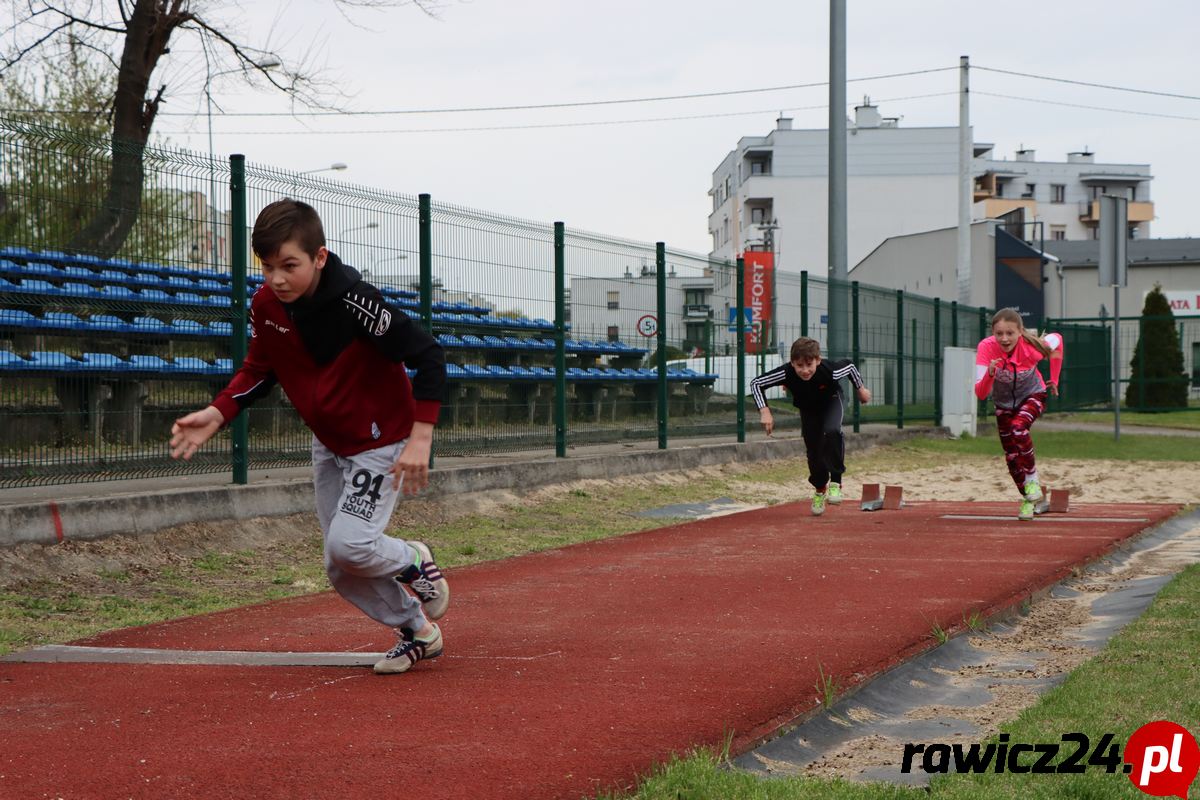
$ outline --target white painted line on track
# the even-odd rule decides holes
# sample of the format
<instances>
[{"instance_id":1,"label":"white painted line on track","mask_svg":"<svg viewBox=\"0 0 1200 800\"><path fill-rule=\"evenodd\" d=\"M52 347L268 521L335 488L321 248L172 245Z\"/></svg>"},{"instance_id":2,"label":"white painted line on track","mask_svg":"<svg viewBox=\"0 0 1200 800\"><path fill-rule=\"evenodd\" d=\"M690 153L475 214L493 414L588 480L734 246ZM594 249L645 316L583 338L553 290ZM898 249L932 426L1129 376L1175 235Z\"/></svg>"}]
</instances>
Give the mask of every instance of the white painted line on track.
<instances>
[{"instance_id":1,"label":"white painted line on track","mask_svg":"<svg viewBox=\"0 0 1200 800\"><path fill-rule=\"evenodd\" d=\"M1059 514L1043 514L1036 517L1033 521L1083 523L1147 523L1151 520L1144 518L1110 517L1086 517L1070 516ZM1001 521L1017 519L1015 515L981 515L959 514L957 515L942 515L940 519L959 520L990 520Z\"/></svg>"}]
</instances>

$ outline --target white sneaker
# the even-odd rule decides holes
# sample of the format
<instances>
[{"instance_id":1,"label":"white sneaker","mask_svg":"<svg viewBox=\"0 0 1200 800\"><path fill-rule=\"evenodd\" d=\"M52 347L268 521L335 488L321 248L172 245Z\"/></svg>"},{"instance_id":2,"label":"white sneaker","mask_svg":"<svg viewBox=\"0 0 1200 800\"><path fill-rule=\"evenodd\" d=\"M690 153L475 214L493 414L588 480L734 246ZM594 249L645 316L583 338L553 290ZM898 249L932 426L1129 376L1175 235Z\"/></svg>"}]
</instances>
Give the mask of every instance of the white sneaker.
<instances>
[{"instance_id":1,"label":"white sneaker","mask_svg":"<svg viewBox=\"0 0 1200 800\"><path fill-rule=\"evenodd\" d=\"M392 674L406 672L420 660L432 659L441 655L443 651L443 640L439 625L433 625L434 633L432 639L424 640L415 638L411 640L402 637L396 645L386 653L384 657L374 665L374 673L379 674Z\"/></svg>"}]
</instances>

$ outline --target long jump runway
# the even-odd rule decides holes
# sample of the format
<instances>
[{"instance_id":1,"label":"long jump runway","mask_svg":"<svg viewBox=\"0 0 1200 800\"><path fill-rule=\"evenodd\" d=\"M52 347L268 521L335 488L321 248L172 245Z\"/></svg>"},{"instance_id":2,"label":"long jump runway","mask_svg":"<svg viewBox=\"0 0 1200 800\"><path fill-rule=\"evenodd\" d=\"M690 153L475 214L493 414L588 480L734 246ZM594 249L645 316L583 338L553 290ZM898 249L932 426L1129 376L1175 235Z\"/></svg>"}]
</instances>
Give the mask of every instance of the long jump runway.
<instances>
[{"instance_id":1,"label":"long jump runway","mask_svg":"<svg viewBox=\"0 0 1200 800\"><path fill-rule=\"evenodd\" d=\"M932 624L957 630L966 615L1009 607L1179 510L1166 505L1076 505L1070 513L1017 522L1014 503L923 503L869 515L849 502L814 519L805 504L782 505L449 571L454 603L443 623L447 654L402 676L376 676L363 666L392 645L392 636L330 592L105 634L70 646L30 650L0 660L0 798L369 798L414 794L440 798L573 798L633 785L654 764L696 745L720 746L729 733L738 753L819 704L816 684L822 671L847 688L930 646Z\"/></svg>"}]
</instances>

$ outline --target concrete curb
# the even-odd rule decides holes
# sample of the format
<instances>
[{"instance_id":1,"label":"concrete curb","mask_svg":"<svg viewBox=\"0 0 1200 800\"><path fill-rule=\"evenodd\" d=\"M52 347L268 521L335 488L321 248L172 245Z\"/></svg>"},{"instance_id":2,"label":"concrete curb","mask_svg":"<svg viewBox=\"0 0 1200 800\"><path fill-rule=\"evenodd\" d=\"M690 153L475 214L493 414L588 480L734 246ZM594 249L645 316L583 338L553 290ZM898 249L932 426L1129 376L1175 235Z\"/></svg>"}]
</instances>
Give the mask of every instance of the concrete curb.
<instances>
[{"instance_id":1,"label":"concrete curb","mask_svg":"<svg viewBox=\"0 0 1200 800\"><path fill-rule=\"evenodd\" d=\"M130 494L0 506L0 548L24 544L56 544L64 541L98 539L117 534L147 534L185 523L239 520L310 512L314 505L312 484L308 479L266 482L254 485L172 489L137 495ZM588 479L605 479L658 472L679 472L701 467L738 462L750 463L803 457L805 450L803 440L798 437L741 443L723 443L560 459L552 458L433 470L428 492L434 496L493 490L524 489ZM851 452L936 430L925 428L866 432L846 435L846 451Z\"/></svg>"}]
</instances>

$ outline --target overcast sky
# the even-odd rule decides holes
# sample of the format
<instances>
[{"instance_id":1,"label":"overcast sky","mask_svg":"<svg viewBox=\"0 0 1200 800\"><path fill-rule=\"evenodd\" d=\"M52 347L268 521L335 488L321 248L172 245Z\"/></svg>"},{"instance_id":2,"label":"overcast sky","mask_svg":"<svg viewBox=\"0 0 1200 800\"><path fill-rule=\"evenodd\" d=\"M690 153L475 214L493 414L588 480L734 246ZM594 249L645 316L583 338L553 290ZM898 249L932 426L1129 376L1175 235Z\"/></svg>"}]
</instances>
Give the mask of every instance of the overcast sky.
<instances>
[{"instance_id":1,"label":"overcast sky","mask_svg":"<svg viewBox=\"0 0 1200 800\"><path fill-rule=\"evenodd\" d=\"M340 104L362 112L596 101L741 90L825 81L828 76L828 2L763 0L753 3L698 0L580 2L449 0L434 19L411 6L340 13L329 0L254 1L220 11L252 45L270 41L286 62L308 56L346 93ZM213 125L217 153L242 152L254 161L302 171L345 161L344 180L512 215L707 253L710 174L743 135L765 135L782 109L802 128L826 128L826 86L708 98L549 110L309 118L216 116ZM1189 0L998 5L956 0L848 0L848 76L852 78L957 66L961 54L975 65L1200 97L1196 35L1200 28L1200 5ZM1037 150L1039 160L1065 160L1066 152L1090 148L1099 162L1151 164L1156 237L1200 236L1199 101L1088 88L978 71L972 72L974 139L995 143L997 156L1011 155L1021 145ZM900 116L902 126L956 125L958 74L953 69L919 76L851 83L846 93L851 107L868 93L886 116ZM193 90L176 94L167 110L196 112L196 117L163 116L157 126L177 146L207 151L203 95ZM265 91L248 91L235 76L219 79L213 97L226 111L287 111L288 102ZM1167 118L1070 107L1067 103L1182 117ZM638 123L504 128L654 119ZM1044 101L988 97L989 92ZM163 73L178 86L182 75Z\"/></svg>"}]
</instances>

